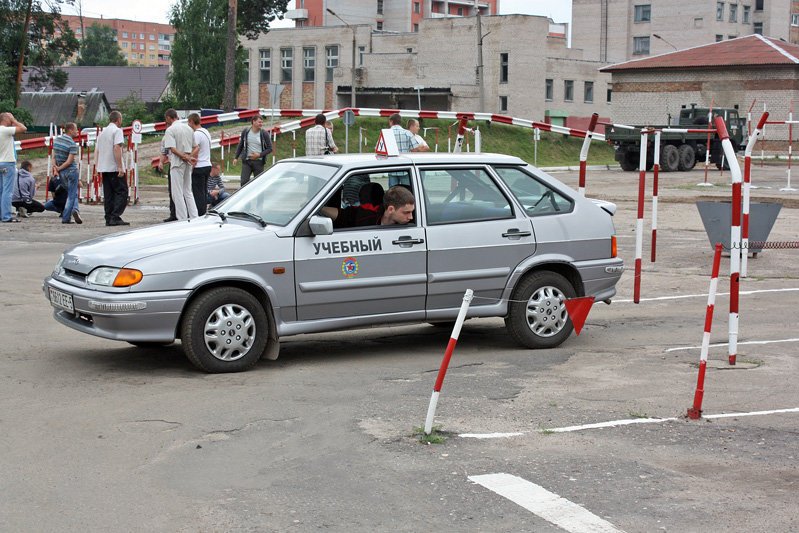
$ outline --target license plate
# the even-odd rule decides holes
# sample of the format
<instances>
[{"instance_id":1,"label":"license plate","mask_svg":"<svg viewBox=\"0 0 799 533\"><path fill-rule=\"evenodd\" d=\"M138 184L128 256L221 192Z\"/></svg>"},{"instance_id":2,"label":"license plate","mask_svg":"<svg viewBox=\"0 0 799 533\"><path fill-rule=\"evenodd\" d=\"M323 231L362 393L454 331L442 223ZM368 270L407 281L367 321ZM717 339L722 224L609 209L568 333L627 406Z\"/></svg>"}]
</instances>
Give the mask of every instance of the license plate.
<instances>
[{"instance_id":1,"label":"license plate","mask_svg":"<svg viewBox=\"0 0 799 533\"><path fill-rule=\"evenodd\" d=\"M51 304L56 307L66 310L70 312L74 312L73 299L72 295L53 288L49 288L49 293Z\"/></svg>"}]
</instances>

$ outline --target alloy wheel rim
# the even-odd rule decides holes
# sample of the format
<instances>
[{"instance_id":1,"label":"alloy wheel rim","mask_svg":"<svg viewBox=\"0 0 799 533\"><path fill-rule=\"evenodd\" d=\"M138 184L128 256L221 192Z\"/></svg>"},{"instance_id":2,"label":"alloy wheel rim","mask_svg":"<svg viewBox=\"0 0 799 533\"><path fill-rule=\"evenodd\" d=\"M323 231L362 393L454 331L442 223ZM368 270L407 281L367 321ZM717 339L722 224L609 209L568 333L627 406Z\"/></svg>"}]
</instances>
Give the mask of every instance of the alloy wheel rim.
<instances>
[{"instance_id":1,"label":"alloy wheel rim","mask_svg":"<svg viewBox=\"0 0 799 533\"><path fill-rule=\"evenodd\" d=\"M538 288L530 297L527 303L526 316L528 326L533 333L541 337L552 337L562 331L568 320L568 314L564 302L566 297L558 288L551 286L544 286Z\"/></svg>"},{"instance_id":2,"label":"alloy wheel rim","mask_svg":"<svg viewBox=\"0 0 799 533\"><path fill-rule=\"evenodd\" d=\"M209 352L217 359L227 362L235 361L245 356L251 349L255 340L256 328L253 316L245 307L235 304L225 304L220 306L211 313L205 323L204 334L205 345Z\"/></svg>"}]
</instances>

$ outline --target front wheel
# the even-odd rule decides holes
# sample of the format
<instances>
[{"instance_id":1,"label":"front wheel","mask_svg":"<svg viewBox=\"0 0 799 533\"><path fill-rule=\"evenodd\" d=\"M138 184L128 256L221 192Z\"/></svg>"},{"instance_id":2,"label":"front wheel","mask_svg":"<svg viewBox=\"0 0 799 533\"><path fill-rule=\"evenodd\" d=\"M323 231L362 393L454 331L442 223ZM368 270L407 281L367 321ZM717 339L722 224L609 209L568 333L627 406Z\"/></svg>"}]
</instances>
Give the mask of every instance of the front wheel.
<instances>
[{"instance_id":1,"label":"front wheel","mask_svg":"<svg viewBox=\"0 0 799 533\"><path fill-rule=\"evenodd\" d=\"M207 372L214 373L240 372L249 369L259 360L266 346L268 338L268 321L267 316L260 302L251 294L241 289L229 287L219 287L204 293L191 302L182 321L181 334L182 344L187 357L195 366Z\"/></svg>"},{"instance_id":2,"label":"front wheel","mask_svg":"<svg viewBox=\"0 0 799 533\"><path fill-rule=\"evenodd\" d=\"M515 340L526 347L535 349L556 347L566 340L574 329L565 307L565 300L576 297L576 293L570 282L563 276L554 272L540 271L527 276L519 283L514 291L508 315L505 319L506 327Z\"/></svg>"}]
</instances>

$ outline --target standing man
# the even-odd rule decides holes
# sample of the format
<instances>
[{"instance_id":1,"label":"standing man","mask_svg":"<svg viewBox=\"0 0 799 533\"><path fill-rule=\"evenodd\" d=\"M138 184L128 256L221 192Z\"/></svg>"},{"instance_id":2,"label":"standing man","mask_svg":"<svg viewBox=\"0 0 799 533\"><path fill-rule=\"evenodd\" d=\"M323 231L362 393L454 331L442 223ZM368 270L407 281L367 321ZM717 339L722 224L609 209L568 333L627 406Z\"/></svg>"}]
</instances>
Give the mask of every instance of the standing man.
<instances>
[{"instance_id":1,"label":"standing man","mask_svg":"<svg viewBox=\"0 0 799 533\"><path fill-rule=\"evenodd\" d=\"M314 120L315 125L307 130L305 134L306 142L306 155L323 155L335 153L338 149L333 140L331 131L326 126L327 120L324 114L317 114Z\"/></svg>"},{"instance_id":2,"label":"standing man","mask_svg":"<svg viewBox=\"0 0 799 533\"><path fill-rule=\"evenodd\" d=\"M193 131L194 141L198 148L197 155L197 160L191 175L191 188L195 203L197 208L198 216L202 216L206 213L207 205L207 197L208 179L211 172L211 136L207 129L202 127L199 114L195 113L191 113L188 117L188 123Z\"/></svg>"},{"instance_id":3,"label":"standing man","mask_svg":"<svg viewBox=\"0 0 799 533\"><path fill-rule=\"evenodd\" d=\"M170 181L173 199L175 204L175 213L178 220L187 220L198 216L197 207L192 194L191 184L192 166L196 160L197 150L197 145L194 140L194 131L187 125L179 121L176 109L169 108L165 113L165 121L168 126L164 139L164 148L169 150L170 170Z\"/></svg>"},{"instance_id":4,"label":"standing man","mask_svg":"<svg viewBox=\"0 0 799 533\"><path fill-rule=\"evenodd\" d=\"M25 125L17 121L10 112L0 113L0 220L4 223L19 222L18 218L12 217L12 198L14 186L16 179L16 155L14 135L22 133L27 130Z\"/></svg>"},{"instance_id":5,"label":"standing man","mask_svg":"<svg viewBox=\"0 0 799 533\"><path fill-rule=\"evenodd\" d=\"M106 226L127 226L130 222L122 221L121 216L127 206L128 196L128 188L122 156L122 145L124 141L123 131L120 127L122 123L122 114L118 111L112 111L109 116L109 124L101 132L96 141L95 159L97 172L101 173L103 181L103 190Z\"/></svg>"},{"instance_id":6,"label":"standing man","mask_svg":"<svg viewBox=\"0 0 799 533\"><path fill-rule=\"evenodd\" d=\"M255 115L251 120L251 128L246 128L242 131L233 163L235 165L239 159L243 156L240 183L242 187L254 176L258 175L263 171L267 155L272 152L272 146L270 133L263 129L263 121L260 115Z\"/></svg>"},{"instance_id":7,"label":"standing man","mask_svg":"<svg viewBox=\"0 0 799 533\"><path fill-rule=\"evenodd\" d=\"M390 128L394 134L397 144L399 152L414 152L421 151L421 147L418 140L416 140L413 133L403 128L401 124L402 120L399 113L394 113L389 118Z\"/></svg>"},{"instance_id":8,"label":"standing man","mask_svg":"<svg viewBox=\"0 0 799 533\"><path fill-rule=\"evenodd\" d=\"M66 123L62 132L53 142L53 151L54 159L53 176L59 176L62 183L67 187L67 201L62 212L62 224L72 224L71 217L77 224L83 224L78 209L78 196L79 174L76 162L78 151L78 146L72 138L78 134L78 129L76 123Z\"/></svg>"},{"instance_id":9,"label":"standing man","mask_svg":"<svg viewBox=\"0 0 799 533\"><path fill-rule=\"evenodd\" d=\"M424 152L430 151L429 145L427 143L421 135L419 135L420 128L420 124L418 120L414 119L409 119L407 124L407 128L411 133L419 144L419 151Z\"/></svg>"}]
</instances>

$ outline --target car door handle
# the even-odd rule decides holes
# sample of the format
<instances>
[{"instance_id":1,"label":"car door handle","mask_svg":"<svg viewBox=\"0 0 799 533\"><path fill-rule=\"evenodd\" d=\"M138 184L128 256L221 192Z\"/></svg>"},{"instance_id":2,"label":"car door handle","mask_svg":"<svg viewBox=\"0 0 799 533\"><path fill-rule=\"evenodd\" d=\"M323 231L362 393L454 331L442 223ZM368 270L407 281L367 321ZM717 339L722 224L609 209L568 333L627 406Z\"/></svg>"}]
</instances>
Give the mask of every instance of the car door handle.
<instances>
[{"instance_id":1,"label":"car door handle","mask_svg":"<svg viewBox=\"0 0 799 533\"><path fill-rule=\"evenodd\" d=\"M502 234L502 237L507 238L512 238L529 237L533 234L531 231L522 231L517 228L509 228L506 232Z\"/></svg>"},{"instance_id":2,"label":"car door handle","mask_svg":"<svg viewBox=\"0 0 799 533\"><path fill-rule=\"evenodd\" d=\"M391 244L397 245L401 247L408 247L412 246L416 244L424 244L424 239L417 238L413 238L410 236L400 236L397 240L393 240Z\"/></svg>"}]
</instances>

